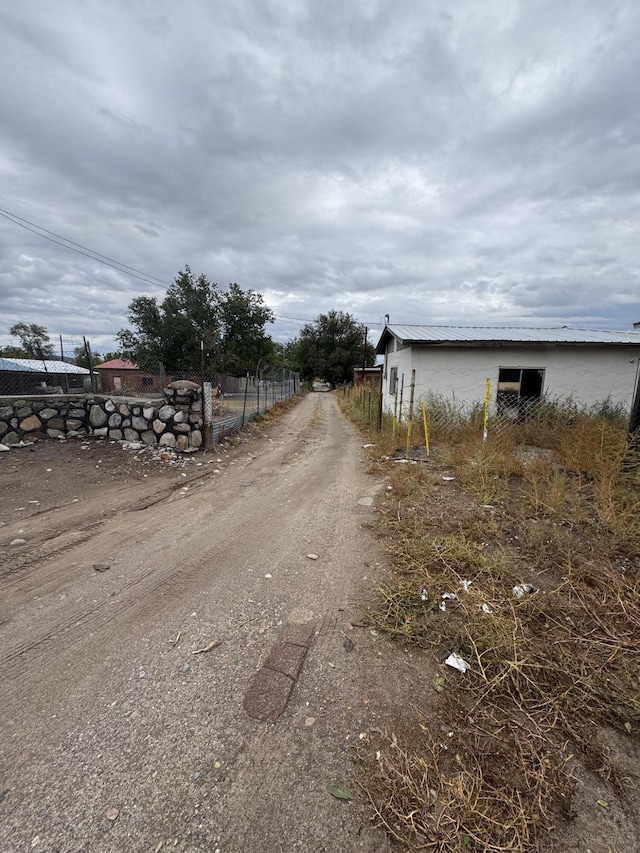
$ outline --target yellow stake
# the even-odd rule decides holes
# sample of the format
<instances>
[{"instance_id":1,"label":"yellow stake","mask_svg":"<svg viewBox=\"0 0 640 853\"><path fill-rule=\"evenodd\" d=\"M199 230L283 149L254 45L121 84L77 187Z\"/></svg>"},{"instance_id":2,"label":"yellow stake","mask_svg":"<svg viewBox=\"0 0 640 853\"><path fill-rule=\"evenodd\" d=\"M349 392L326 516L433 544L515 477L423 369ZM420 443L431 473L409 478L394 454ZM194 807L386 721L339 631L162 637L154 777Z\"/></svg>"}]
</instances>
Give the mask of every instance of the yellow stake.
<instances>
[{"instance_id":1,"label":"yellow stake","mask_svg":"<svg viewBox=\"0 0 640 853\"><path fill-rule=\"evenodd\" d=\"M491 386L491 382L489 378L486 379L485 401L484 408L483 431L483 442L486 442L488 435L488 425L489 409Z\"/></svg>"},{"instance_id":2,"label":"yellow stake","mask_svg":"<svg viewBox=\"0 0 640 853\"><path fill-rule=\"evenodd\" d=\"M428 426L426 410L426 406L424 401L421 402L422 410L425 439L426 458L429 458L430 454L429 438L428 433Z\"/></svg>"}]
</instances>

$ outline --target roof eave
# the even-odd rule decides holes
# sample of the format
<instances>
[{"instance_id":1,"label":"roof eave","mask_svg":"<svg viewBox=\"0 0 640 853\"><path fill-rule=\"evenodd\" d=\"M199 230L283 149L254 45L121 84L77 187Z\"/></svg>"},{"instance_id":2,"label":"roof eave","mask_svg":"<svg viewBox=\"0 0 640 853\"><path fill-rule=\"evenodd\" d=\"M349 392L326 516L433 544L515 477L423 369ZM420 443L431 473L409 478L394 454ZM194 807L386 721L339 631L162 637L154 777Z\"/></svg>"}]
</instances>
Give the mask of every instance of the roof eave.
<instances>
[{"instance_id":1,"label":"roof eave","mask_svg":"<svg viewBox=\"0 0 640 853\"><path fill-rule=\"evenodd\" d=\"M376 354L384 354L386 350L387 342L388 338L396 336L392 333L386 325L382 332L379 340L376 346L375 351Z\"/></svg>"},{"instance_id":2,"label":"roof eave","mask_svg":"<svg viewBox=\"0 0 640 853\"><path fill-rule=\"evenodd\" d=\"M472 340L468 341L454 340L426 340L404 339L397 338L398 342L404 346L474 348L490 348L521 347L539 348L560 347L613 347L617 348L624 347L639 347L640 343L619 341L533 341L511 340Z\"/></svg>"}]
</instances>

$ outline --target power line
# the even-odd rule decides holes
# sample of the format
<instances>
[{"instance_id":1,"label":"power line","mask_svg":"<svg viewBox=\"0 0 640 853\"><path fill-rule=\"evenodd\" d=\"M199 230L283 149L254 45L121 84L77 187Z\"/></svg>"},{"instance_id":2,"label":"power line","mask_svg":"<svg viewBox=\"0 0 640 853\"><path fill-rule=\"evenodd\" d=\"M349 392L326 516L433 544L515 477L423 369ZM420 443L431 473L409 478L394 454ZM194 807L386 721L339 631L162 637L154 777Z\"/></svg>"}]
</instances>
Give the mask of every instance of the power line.
<instances>
[{"instance_id":1,"label":"power line","mask_svg":"<svg viewBox=\"0 0 640 853\"><path fill-rule=\"evenodd\" d=\"M313 321L308 320L304 320L300 318L296 318L274 315L275 320L281 320L293 322L299 324L305 324Z\"/></svg>"},{"instance_id":2,"label":"power line","mask_svg":"<svg viewBox=\"0 0 640 853\"><path fill-rule=\"evenodd\" d=\"M0 216L43 239L110 267L119 272L142 281L151 286L160 287L165 290L171 285L163 280L139 270L103 254L43 227L6 209L0 207ZM310 319L274 315L276 320L295 322L302 325L315 322ZM380 321L360 320L370 325L383 325Z\"/></svg>"},{"instance_id":3,"label":"power line","mask_svg":"<svg viewBox=\"0 0 640 853\"><path fill-rule=\"evenodd\" d=\"M167 285L167 283L160 279L123 263L109 256L106 256L90 248L76 242L36 224L5 209L0 208L0 211L10 216L14 219L28 224L36 228L75 246L88 251L100 258L117 264L125 269L131 270L132 272L141 274L147 278L152 279L163 285Z\"/></svg>"},{"instance_id":4,"label":"power line","mask_svg":"<svg viewBox=\"0 0 640 853\"><path fill-rule=\"evenodd\" d=\"M274 316L276 320L282 320L294 322L302 324L313 324L316 320L290 317L275 315ZM365 323L369 326L380 326L384 324L380 321L364 320L360 319L358 322Z\"/></svg>"},{"instance_id":5,"label":"power line","mask_svg":"<svg viewBox=\"0 0 640 853\"><path fill-rule=\"evenodd\" d=\"M95 251L35 224L4 209L0 208L0 216L28 231L48 241L110 267L117 271L140 280L151 286L161 287L166 290L170 285L162 280L129 266L114 259L109 258ZM60 240L54 239L46 234L61 238ZM40 233L42 231L47 233Z\"/></svg>"}]
</instances>

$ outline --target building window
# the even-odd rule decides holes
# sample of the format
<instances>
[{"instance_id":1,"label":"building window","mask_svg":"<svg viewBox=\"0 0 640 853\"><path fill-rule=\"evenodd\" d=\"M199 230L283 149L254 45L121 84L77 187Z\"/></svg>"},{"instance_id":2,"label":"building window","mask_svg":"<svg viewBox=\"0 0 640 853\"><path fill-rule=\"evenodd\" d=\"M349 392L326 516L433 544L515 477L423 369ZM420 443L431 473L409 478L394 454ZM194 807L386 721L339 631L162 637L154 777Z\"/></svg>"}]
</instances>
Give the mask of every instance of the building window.
<instances>
[{"instance_id":1,"label":"building window","mask_svg":"<svg viewBox=\"0 0 640 853\"><path fill-rule=\"evenodd\" d=\"M499 375L497 396L498 414L506 414L518 418L522 416L528 404L541 398L545 373L545 369L515 368L504 367L499 369Z\"/></svg>"},{"instance_id":2,"label":"building window","mask_svg":"<svg viewBox=\"0 0 640 853\"><path fill-rule=\"evenodd\" d=\"M397 367L391 367L389 374L389 392L391 395L395 395L397 391L398 378L397 375L398 371Z\"/></svg>"}]
</instances>

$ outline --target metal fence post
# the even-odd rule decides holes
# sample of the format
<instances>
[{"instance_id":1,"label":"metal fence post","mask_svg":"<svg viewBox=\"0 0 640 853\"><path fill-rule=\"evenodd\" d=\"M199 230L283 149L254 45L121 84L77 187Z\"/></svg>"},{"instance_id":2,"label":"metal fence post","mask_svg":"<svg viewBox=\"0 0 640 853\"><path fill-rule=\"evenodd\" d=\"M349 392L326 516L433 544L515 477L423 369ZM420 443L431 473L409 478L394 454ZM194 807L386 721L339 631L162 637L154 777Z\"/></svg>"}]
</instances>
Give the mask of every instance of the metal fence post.
<instances>
[{"instance_id":1,"label":"metal fence post","mask_svg":"<svg viewBox=\"0 0 640 853\"><path fill-rule=\"evenodd\" d=\"M488 432L488 428L489 408L490 400L491 382L489 378L486 379L485 396L484 410L483 421L483 442L487 442Z\"/></svg>"},{"instance_id":2,"label":"metal fence post","mask_svg":"<svg viewBox=\"0 0 640 853\"><path fill-rule=\"evenodd\" d=\"M245 382L245 389L243 405L242 422L241 426L244 427L245 421L246 410L247 400L249 381L249 374L247 371Z\"/></svg>"},{"instance_id":3,"label":"metal fence post","mask_svg":"<svg viewBox=\"0 0 640 853\"><path fill-rule=\"evenodd\" d=\"M430 447L429 442L428 423L427 416L426 407L424 399L421 404L422 410L424 431L425 437L425 454L428 459L430 456Z\"/></svg>"},{"instance_id":4,"label":"metal fence post","mask_svg":"<svg viewBox=\"0 0 640 853\"><path fill-rule=\"evenodd\" d=\"M407 427L406 450L406 458L409 459L411 455L411 442L412 438L413 416L414 397L415 387L415 382L416 370L413 368L411 375L410 396L409 411Z\"/></svg>"},{"instance_id":5,"label":"metal fence post","mask_svg":"<svg viewBox=\"0 0 640 853\"><path fill-rule=\"evenodd\" d=\"M210 450L213 445L213 432L212 428L213 414L213 403L212 382L203 382L203 403L204 425L204 444L205 450Z\"/></svg>"}]
</instances>

